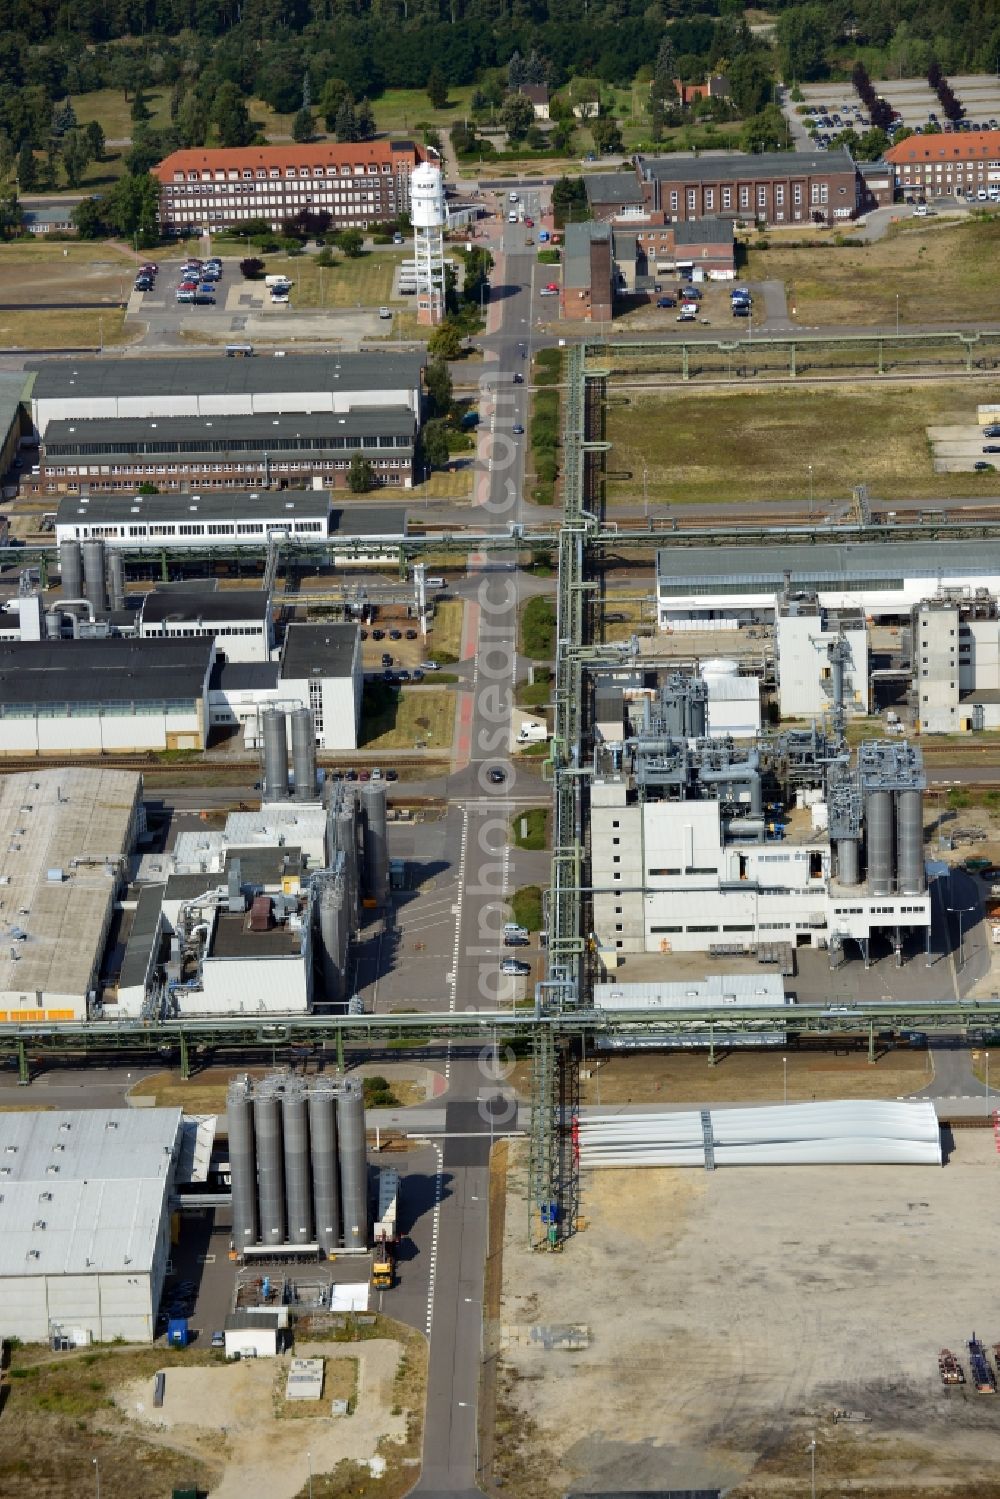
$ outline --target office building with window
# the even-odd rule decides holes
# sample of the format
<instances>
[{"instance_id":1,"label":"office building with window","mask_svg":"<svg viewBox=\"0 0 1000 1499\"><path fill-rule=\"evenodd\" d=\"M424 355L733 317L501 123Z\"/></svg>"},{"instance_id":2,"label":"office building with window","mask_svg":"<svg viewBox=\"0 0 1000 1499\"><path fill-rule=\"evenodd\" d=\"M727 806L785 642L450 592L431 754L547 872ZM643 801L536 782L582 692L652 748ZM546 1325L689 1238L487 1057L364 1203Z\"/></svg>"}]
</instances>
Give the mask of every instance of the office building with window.
<instances>
[{"instance_id":1,"label":"office building with window","mask_svg":"<svg viewBox=\"0 0 1000 1499\"><path fill-rule=\"evenodd\" d=\"M911 135L888 148L883 156L892 171L895 190L906 198L929 197L971 193L1000 198L1000 130L943 132Z\"/></svg>"},{"instance_id":2,"label":"office building with window","mask_svg":"<svg viewBox=\"0 0 1000 1499\"><path fill-rule=\"evenodd\" d=\"M415 167L427 158L424 149L410 141L379 140L344 144L329 142L289 145L187 149L174 152L151 170L161 189L159 220L163 233L214 232L249 221L264 220L277 232L288 219L303 213L328 213L332 228L365 227L393 220L410 209L410 177Z\"/></svg>"}]
</instances>

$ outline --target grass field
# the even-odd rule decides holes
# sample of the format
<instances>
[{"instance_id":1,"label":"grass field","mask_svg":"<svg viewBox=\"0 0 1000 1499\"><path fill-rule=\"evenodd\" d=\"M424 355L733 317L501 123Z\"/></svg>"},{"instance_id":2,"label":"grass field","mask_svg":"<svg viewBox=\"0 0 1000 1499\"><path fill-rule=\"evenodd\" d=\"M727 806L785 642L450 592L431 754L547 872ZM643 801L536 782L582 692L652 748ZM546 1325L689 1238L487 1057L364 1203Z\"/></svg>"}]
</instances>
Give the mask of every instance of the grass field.
<instances>
[{"instance_id":1,"label":"grass field","mask_svg":"<svg viewBox=\"0 0 1000 1499\"><path fill-rule=\"evenodd\" d=\"M427 480L414 484L407 501L413 507L423 500L433 500L444 499L463 500L471 497L475 478L474 470L469 466L454 469L434 471ZM420 519L419 512L414 509L410 513L414 520Z\"/></svg>"},{"instance_id":2,"label":"grass field","mask_svg":"<svg viewBox=\"0 0 1000 1499\"><path fill-rule=\"evenodd\" d=\"M436 657L456 661L460 660L464 614L464 603L460 598L437 603L430 632L428 651Z\"/></svg>"},{"instance_id":3,"label":"grass field","mask_svg":"<svg viewBox=\"0 0 1000 1499\"><path fill-rule=\"evenodd\" d=\"M71 102L80 125L84 126L94 120L101 124L108 142L131 139L134 127L131 115L132 97L126 100L122 90L109 88L72 96ZM146 123L151 130L161 129L169 125L169 90L152 89L144 92L151 119Z\"/></svg>"},{"instance_id":4,"label":"grass field","mask_svg":"<svg viewBox=\"0 0 1000 1499\"><path fill-rule=\"evenodd\" d=\"M416 124L427 124L445 134L455 120L465 118L475 86L450 87L445 109L435 110L424 90L389 89L371 103L379 132L400 133L414 132Z\"/></svg>"},{"instance_id":5,"label":"grass field","mask_svg":"<svg viewBox=\"0 0 1000 1499\"><path fill-rule=\"evenodd\" d=\"M0 311L0 347L11 349L49 349L95 347L118 345L138 336L140 330L133 328L126 333L123 311L110 309L106 312L69 310L17 312Z\"/></svg>"},{"instance_id":6,"label":"grass field","mask_svg":"<svg viewBox=\"0 0 1000 1499\"><path fill-rule=\"evenodd\" d=\"M611 503L641 501L644 463L649 500L656 504L706 502L738 498L747 500L808 499L811 487L814 500L847 499L854 484L867 482L874 496L884 498L974 496L991 492L994 474L934 474L925 427L974 421L976 405L1000 399L1000 381L938 382L880 385L873 381L824 388L776 385L754 389L702 391L675 389L655 394L630 391L631 405L611 404L608 411L609 471L633 476L609 481L606 489Z\"/></svg>"},{"instance_id":7,"label":"grass field","mask_svg":"<svg viewBox=\"0 0 1000 1499\"><path fill-rule=\"evenodd\" d=\"M518 813L511 821L511 832L513 841L516 846L526 850L539 851L548 847L548 808L534 807Z\"/></svg>"},{"instance_id":8,"label":"grass field","mask_svg":"<svg viewBox=\"0 0 1000 1499\"><path fill-rule=\"evenodd\" d=\"M291 301L294 308L322 308L375 307L390 302L395 264L405 253L401 250L382 247L352 259L337 254L335 265L325 268L317 265L313 255L293 256L269 255L265 257L267 275L284 274L292 283Z\"/></svg>"},{"instance_id":9,"label":"grass field","mask_svg":"<svg viewBox=\"0 0 1000 1499\"><path fill-rule=\"evenodd\" d=\"M362 711L361 747L368 751L430 749L450 748L453 741L456 698L448 689L426 689L402 690L395 694L382 693L376 683L376 692L366 689Z\"/></svg>"},{"instance_id":10,"label":"grass field","mask_svg":"<svg viewBox=\"0 0 1000 1499\"><path fill-rule=\"evenodd\" d=\"M0 245L0 302L18 303L99 301L114 302L128 298L136 266L135 257L105 242L57 242L44 241L21 241Z\"/></svg>"},{"instance_id":11,"label":"grass field","mask_svg":"<svg viewBox=\"0 0 1000 1499\"><path fill-rule=\"evenodd\" d=\"M995 268L1000 247L1000 216L984 216L958 223L936 220L908 221L892 228L883 239L860 247L835 247L831 236L823 248L784 249L774 235L767 250L750 250L744 274L748 280L776 279L785 283L789 312L799 323L896 326L897 293L900 323L925 324L937 321L978 320L990 315L995 287Z\"/></svg>"},{"instance_id":12,"label":"grass field","mask_svg":"<svg viewBox=\"0 0 1000 1499\"><path fill-rule=\"evenodd\" d=\"M521 639L520 648L523 653L535 660L547 660L553 655L555 641L556 613L553 599L545 595L535 595L524 607L521 617Z\"/></svg>"}]
</instances>

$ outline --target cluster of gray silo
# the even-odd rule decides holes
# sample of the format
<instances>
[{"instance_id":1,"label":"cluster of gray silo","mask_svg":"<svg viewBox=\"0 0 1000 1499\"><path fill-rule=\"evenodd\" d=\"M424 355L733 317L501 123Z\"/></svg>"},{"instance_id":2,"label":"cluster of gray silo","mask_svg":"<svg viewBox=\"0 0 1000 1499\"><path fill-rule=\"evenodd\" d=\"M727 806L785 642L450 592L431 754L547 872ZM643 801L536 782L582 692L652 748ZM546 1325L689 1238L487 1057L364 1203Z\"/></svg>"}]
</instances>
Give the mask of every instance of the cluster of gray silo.
<instances>
[{"instance_id":1,"label":"cluster of gray silo","mask_svg":"<svg viewBox=\"0 0 1000 1499\"><path fill-rule=\"evenodd\" d=\"M870 893L876 895L902 894L917 895L926 889L923 823L923 795L926 783L921 754L917 746L889 741L873 741L860 745L858 758L859 780L864 806L867 876Z\"/></svg>"},{"instance_id":2,"label":"cluster of gray silo","mask_svg":"<svg viewBox=\"0 0 1000 1499\"><path fill-rule=\"evenodd\" d=\"M363 878L366 892L380 907L388 899L389 865L387 831L387 806L385 783L369 782L362 788L363 863Z\"/></svg>"},{"instance_id":3,"label":"cluster of gray silo","mask_svg":"<svg viewBox=\"0 0 1000 1499\"><path fill-rule=\"evenodd\" d=\"M307 1083L291 1076L279 1075L255 1081L246 1076L231 1083L227 1098L234 1248L240 1253L267 1248L276 1251L317 1249L328 1256L339 1248L362 1249L367 1246L369 1223L367 1160L363 1087L355 1078Z\"/></svg>"},{"instance_id":4,"label":"cluster of gray silo","mask_svg":"<svg viewBox=\"0 0 1000 1499\"><path fill-rule=\"evenodd\" d=\"M124 608L124 566L122 554L116 550L108 552L102 539L94 538L83 541L67 540L60 544L61 599L68 601L88 600L97 614L107 613L109 607L116 610Z\"/></svg>"},{"instance_id":5,"label":"cluster of gray silo","mask_svg":"<svg viewBox=\"0 0 1000 1499\"><path fill-rule=\"evenodd\" d=\"M269 803L290 799L298 801L314 801L317 795L315 728L312 709L301 706L289 710L279 707L268 707L261 713L261 737L263 749L263 773L262 802ZM289 763L289 733L291 745L291 767ZM291 768L292 785L288 782Z\"/></svg>"}]
</instances>

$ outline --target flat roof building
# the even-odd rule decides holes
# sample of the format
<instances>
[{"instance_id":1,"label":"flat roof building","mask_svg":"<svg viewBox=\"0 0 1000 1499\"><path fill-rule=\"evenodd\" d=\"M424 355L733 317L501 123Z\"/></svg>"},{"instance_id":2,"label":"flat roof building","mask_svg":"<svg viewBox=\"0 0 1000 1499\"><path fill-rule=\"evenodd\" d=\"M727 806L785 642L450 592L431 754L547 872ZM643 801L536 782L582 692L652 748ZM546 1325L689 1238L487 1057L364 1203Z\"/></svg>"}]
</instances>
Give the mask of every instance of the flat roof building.
<instances>
[{"instance_id":1,"label":"flat roof building","mask_svg":"<svg viewBox=\"0 0 1000 1499\"><path fill-rule=\"evenodd\" d=\"M40 446L38 473L31 476L30 492L51 494L84 490L118 492L134 490L144 481L155 483L159 490L220 489L298 485L347 488L351 460L357 455L371 463L378 485L412 488L418 420L409 406L354 407L345 413L287 412L277 416L262 412L246 415L67 418L50 420Z\"/></svg>"},{"instance_id":2,"label":"flat roof building","mask_svg":"<svg viewBox=\"0 0 1000 1499\"><path fill-rule=\"evenodd\" d=\"M312 710L316 747L325 750L357 748L360 729L363 680L359 626L355 624L328 623L316 625L295 622L287 628L278 660L258 664L216 663L210 682L210 720L213 727L241 728L247 747L258 748L262 737L261 715L268 706L305 707Z\"/></svg>"},{"instance_id":3,"label":"flat roof building","mask_svg":"<svg viewBox=\"0 0 1000 1499\"><path fill-rule=\"evenodd\" d=\"M359 408L407 408L420 419L423 355L392 351L378 352L271 355L232 360L223 354L123 358L48 360L34 365L30 399L33 422L42 439L50 422L54 420L201 417L336 413L341 415Z\"/></svg>"},{"instance_id":4,"label":"flat roof building","mask_svg":"<svg viewBox=\"0 0 1000 1499\"><path fill-rule=\"evenodd\" d=\"M857 607L872 615L908 613L912 605L939 587L1000 591L1000 543L993 541L934 540L908 542L834 542L812 545L780 544L731 548L708 546L662 548L657 554L657 591L659 626L664 629L693 620L726 620L735 627L759 614L773 614L784 592L816 594L821 608Z\"/></svg>"},{"instance_id":5,"label":"flat roof building","mask_svg":"<svg viewBox=\"0 0 1000 1499\"><path fill-rule=\"evenodd\" d=\"M215 646L211 638L177 640L114 637L98 640L0 642L0 756L53 755L205 748L208 729L208 687Z\"/></svg>"},{"instance_id":6,"label":"flat roof building","mask_svg":"<svg viewBox=\"0 0 1000 1499\"><path fill-rule=\"evenodd\" d=\"M192 586L156 589L144 596L140 609L138 630L139 638L193 638L208 636L216 640L217 656L232 662L269 662L274 641L271 602L267 590L247 588L221 590L202 584L196 588Z\"/></svg>"},{"instance_id":7,"label":"flat roof building","mask_svg":"<svg viewBox=\"0 0 1000 1499\"><path fill-rule=\"evenodd\" d=\"M142 778L133 772L65 767L0 776L0 846L5 850L3 903L12 935L0 948L0 1023L87 1019L91 996L98 992L103 954L118 895L128 875L128 861L134 849L142 814Z\"/></svg>"},{"instance_id":8,"label":"flat roof building","mask_svg":"<svg viewBox=\"0 0 1000 1499\"><path fill-rule=\"evenodd\" d=\"M181 1110L156 1108L147 1110L59 1110L2 1114L0 1123L0 1318L6 1334L30 1342L57 1342L76 1345L121 1338L129 1342L151 1342L170 1249L169 1201L182 1139Z\"/></svg>"}]
</instances>

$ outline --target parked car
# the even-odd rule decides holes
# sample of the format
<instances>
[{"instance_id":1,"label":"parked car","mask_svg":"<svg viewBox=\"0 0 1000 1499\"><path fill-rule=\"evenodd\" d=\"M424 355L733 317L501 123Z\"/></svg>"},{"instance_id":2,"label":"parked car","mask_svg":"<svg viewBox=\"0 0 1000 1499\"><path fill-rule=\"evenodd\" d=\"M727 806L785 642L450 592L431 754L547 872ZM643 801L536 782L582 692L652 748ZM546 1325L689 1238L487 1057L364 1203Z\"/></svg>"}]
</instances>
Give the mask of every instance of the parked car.
<instances>
[{"instance_id":1,"label":"parked car","mask_svg":"<svg viewBox=\"0 0 1000 1499\"><path fill-rule=\"evenodd\" d=\"M383 667L391 667L393 664L393 656L387 652L383 652L381 659L381 663Z\"/></svg>"},{"instance_id":2,"label":"parked car","mask_svg":"<svg viewBox=\"0 0 1000 1499\"><path fill-rule=\"evenodd\" d=\"M381 629L373 629L371 633L371 638L376 641L382 641L385 637L385 631Z\"/></svg>"},{"instance_id":3,"label":"parked car","mask_svg":"<svg viewBox=\"0 0 1000 1499\"><path fill-rule=\"evenodd\" d=\"M516 372L513 377L513 383L518 384L524 384L524 376L518 372Z\"/></svg>"},{"instance_id":4,"label":"parked car","mask_svg":"<svg viewBox=\"0 0 1000 1499\"><path fill-rule=\"evenodd\" d=\"M527 976L531 974L531 964L522 960L511 958L503 958L500 965L501 973L507 976Z\"/></svg>"},{"instance_id":5,"label":"parked car","mask_svg":"<svg viewBox=\"0 0 1000 1499\"><path fill-rule=\"evenodd\" d=\"M515 435L524 435L525 429L523 425L519 423L515 423L512 427L512 433Z\"/></svg>"},{"instance_id":6,"label":"parked car","mask_svg":"<svg viewBox=\"0 0 1000 1499\"><path fill-rule=\"evenodd\" d=\"M214 1330L211 1336L211 1345L212 1349L225 1348L225 1336L223 1330Z\"/></svg>"},{"instance_id":7,"label":"parked car","mask_svg":"<svg viewBox=\"0 0 1000 1499\"><path fill-rule=\"evenodd\" d=\"M984 428L983 435L989 438L1000 438L1000 425L993 424Z\"/></svg>"},{"instance_id":8,"label":"parked car","mask_svg":"<svg viewBox=\"0 0 1000 1499\"><path fill-rule=\"evenodd\" d=\"M398 781L398 773L396 769L392 768L389 768L384 771L384 776L387 781Z\"/></svg>"},{"instance_id":9,"label":"parked car","mask_svg":"<svg viewBox=\"0 0 1000 1499\"><path fill-rule=\"evenodd\" d=\"M662 296L657 299L656 304L657 308L672 308L677 306L677 301L675 297L671 296Z\"/></svg>"},{"instance_id":10,"label":"parked car","mask_svg":"<svg viewBox=\"0 0 1000 1499\"><path fill-rule=\"evenodd\" d=\"M393 641L398 641L402 639L402 632L398 629L391 629L389 632L389 639Z\"/></svg>"},{"instance_id":11,"label":"parked car","mask_svg":"<svg viewBox=\"0 0 1000 1499\"><path fill-rule=\"evenodd\" d=\"M405 631L405 638L412 641L418 639L418 632L414 629L410 628Z\"/></svg>"},{"instance_id":12,"label":"parked car","mask_svg":"<svg viewBox=\"0 0 1000 1499\"><path fill-rule=\"evenodd\" d=\"M539 295L543 297L549 297L558 296L558 288L546 287L540 290Z\"/></svg>"},{"instance_id":13,"label":"parked car","mask_svg":"<svg viewBox=\"0 0 1000 1499\"><path fill-rule=\"evenodd\" d=\"M744 303L733 303L732 310L732 315L737 318L749 318L751 315L751 309L749 305Z\"/></svg>"},{"instance_id":14,"label":"parked car","mask_svg":"<svg viewBox=\"0 0 1000 1499\"><path fill-rule=\"evenodd\" d=\"M153 289L153 283L152 278L141 276L136 278L134 285L134 290L141 292L146 292Z\"/></svg>"},{"instance_id":15,"label":"parked car","mask_svg":"<svg viewBox=\"0 0 1000 1499\"><path fill-rule=\"evenodd\" d=\"M981 460L975 462L973 467L975 472L995 472L995 465L985 461Z\"/></svg>"},{"instance_id":16,"label":"parked car","mask_svg":"<svg viewBox=\"0 0 1000 1499\"><path fill-rule=\"evenodd\" d=\"M987 444L983 446L982 450L984 454L995 454L1000 453L1000 444L993 443L991 444Z\"/></svg>"},{"instance_id":17,"label":"parked car","mask_svg":"<svg viewBox=\"0 0 1000 1499\"><path fill-rule=\"evenodd\" d=\"M489 779L491 783L498 784L502 784L506 779L503 767L495 766L489 770Z\"/></svg>"},{"instance_id":18,"label":"parked car","mask_svg":"<svg viewBox=\"0 0 1000 1499\"><path fill-rule=\"evenodd\" d=\"M431 672L439 670L439 664L437 661L429 659L422 663L422 669L426 672L430 671Z\"/></svg>"},{"instance_id":19,"label":"parked car","mask_svg":"<svg viewBox=\"0 0 1000 1499\"><path fill-rule=\"evenodd\" d=\"M411 678L413 682L419 682L423 680L424 672L419 668L414 668L411 673Z\"/></svg>"},{"instance_id":20,"label":"parked car","mask_svg":"<svg viewBox=\"0 0 1000 1499\"><path fill-rule=\"evenodd\" d=\"M553 291L558 292L560 288L558 283L551 282L546 284L545 289L549 291Z\"/></svg>"}]
</instances>

